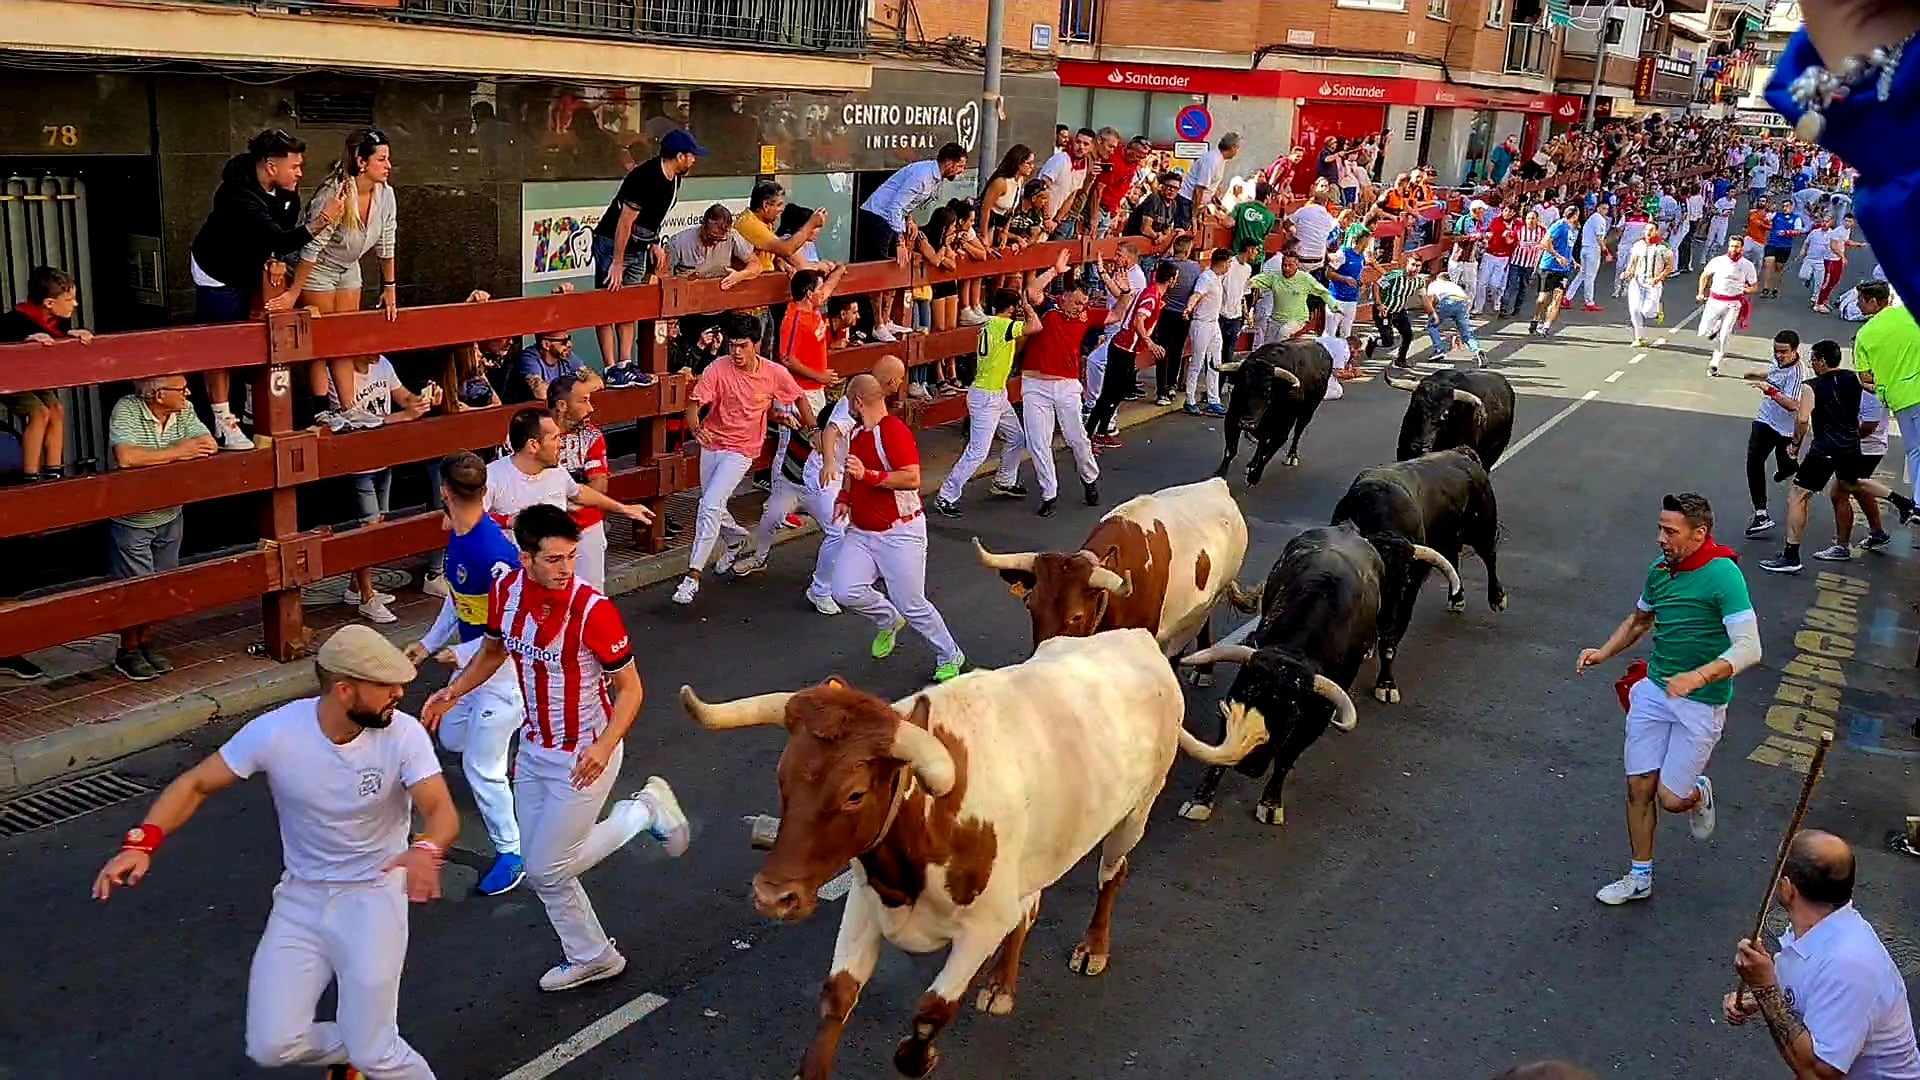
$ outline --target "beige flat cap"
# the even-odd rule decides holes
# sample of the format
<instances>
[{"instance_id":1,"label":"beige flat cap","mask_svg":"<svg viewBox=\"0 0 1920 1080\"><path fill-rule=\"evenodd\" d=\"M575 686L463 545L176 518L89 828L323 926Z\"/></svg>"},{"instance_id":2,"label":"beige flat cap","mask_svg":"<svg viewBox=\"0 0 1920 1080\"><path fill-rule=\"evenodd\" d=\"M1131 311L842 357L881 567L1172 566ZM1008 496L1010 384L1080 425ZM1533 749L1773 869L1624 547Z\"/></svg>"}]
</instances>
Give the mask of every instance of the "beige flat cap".
<instances>
[{"instance_id":1,"label":"beige flat cap","mask_svg":"<svg viewBox=\"0 0 1920 1080\"><path fill-rule=\"evenodd\" d=\"M351 624L342 627L327 639L316 655L316 661L323 670L339 676L382 685L406 685L416 677L416 669L401 650L392 644L381 634L367 625Z\"/></svg>"}]
</instances>

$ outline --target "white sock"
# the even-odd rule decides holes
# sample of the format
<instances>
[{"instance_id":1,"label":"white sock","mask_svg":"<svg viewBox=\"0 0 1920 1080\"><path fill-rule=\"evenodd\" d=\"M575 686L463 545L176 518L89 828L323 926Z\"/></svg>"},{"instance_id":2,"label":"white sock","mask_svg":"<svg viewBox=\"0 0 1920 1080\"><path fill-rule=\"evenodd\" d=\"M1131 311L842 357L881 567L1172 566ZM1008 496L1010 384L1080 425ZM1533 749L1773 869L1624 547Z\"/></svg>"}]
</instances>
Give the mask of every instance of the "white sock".
<instances>
[{"instance_id":1,"label":"white sock","mask_svg":"<svg viewBox=\"0 0 1920 1080\"><path fill-rule=\"evenodd\" d=\"M215 403L210 406L213 416L218 420L232 420L233 416L230 404L226 403Z\"/></svg>"}]
</instances>

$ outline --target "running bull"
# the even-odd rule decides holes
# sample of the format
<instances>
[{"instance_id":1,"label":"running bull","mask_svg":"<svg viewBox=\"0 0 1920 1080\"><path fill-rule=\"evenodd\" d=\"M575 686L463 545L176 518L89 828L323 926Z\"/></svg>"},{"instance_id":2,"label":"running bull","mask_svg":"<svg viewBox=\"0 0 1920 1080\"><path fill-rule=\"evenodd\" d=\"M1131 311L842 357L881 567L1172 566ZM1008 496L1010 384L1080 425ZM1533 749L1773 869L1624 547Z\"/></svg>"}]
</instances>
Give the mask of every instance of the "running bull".
<instances>
[{"instance_id":1,"label":"running bull","mask_svg":"<svg viewBox=\"0 0 1920 1080\"><path fill-rule=\"evenodd\" d=\"M716 730L781 724L789 737L778 764L782 827L752 887L754 906L770 918L796 922L814 913L820 888L851 864L854 884L847 896L830 973L822 989L819 1027L797 1075L807 1080L830 1076L844 1024L875 967L883 939L911 953L950 947L943 969L920 999L909 1034L896 1048L894 1064L904 1075L922 1077L937 1063L936 1039L958 1012L960 999L998 948L998 960L984 977L975 1008L1002 1015L1012 1010L1023 944L1037 916L1040 895L1097 845L1099 893L1090 925L1070 959L1073 971L1096 976L1108 966L1113 903L1179 745L1185 704L1178 680L1150 632L1132 629L1043 641L1029 660L1011 667L972 673L891 704L835 679L801 691L708 705L683 686L681 703L703 725Z\"/></svg>"},{"instance_id":2,"label":"running bull","mask_svg":"<svg viewBox=\"0 0 1920 1080\"><path fill-rule=\"evenodd\" d=\"M1515 396L1510 383L1503 375L1492 371L1443 369L1416 380L1384 376L1389 386L1412 394L1399 433L1395 460L1405 461L1428 453L1458 447L1472 448L1490 470L1510 443L1515 413Z\"/></svg>"},{"instance_id":3,"label":"running bull","mask_svg":"<svg viewBox=\"0 0 1920 1080\"><path fill-rule=\"evenodd\" d=\"M1287 340L1262 346L1243 360L1222 365L1221 372L1229 377L1230 394L1227 415L1224 420L1225 454L1214 476L1224 477L1237 453L1243 431L1252 437L1256 445L1246 471L1248 485L1257 484L1269 459L1292 437L1284 465L1299 465L1299 441L1325 396L1333 368L1332 355L1317 340Z\"/></svg>"},{"instance_id":4,"label":"running bull","mask_svg":"<svg viewBox=\"0 0 1920 1080\"><path fill-rule=\"evenodd\" d=\"M1430 568L1439 568L1449 581L1449 611L1464 611L1465 593L1456 570L1464 547L1471 546L1487 569L1489 608L1505 611L1508 598L1497 577L1496 548L1499 525L1494 491L1487 473L1473 449L1457 448L1363 470L1334 509L1333 524L1350 522L1379 550L1386 564L1381 594L1378 676L1372 693L1380 702L1399 702L1400 692L1392 674L1392 663L1409 624L1413 605ZM1395 540L1414 547L1405 557L1398 555Z\"/></svg>"},{"instance_id":5,"label":"running bull","mask_svg":"<svg viewBox=\"0 0 1920 1080\"><path fill-rule=\"evenodd\" d=\"M1211 645L1210 615L1241 568L1248 546L1247 525L1225 481L1217 478L1134 497L1103 516L1078 552L995 554L974 540L980 562L998 572L1029 610L1035 646L1057 636L1082 637L1113 628L1141 628L1151 631L1167 656L1174 656L1197 638L1201 647ZM1202 668L1200 681L1204 686L1212 669Z\"/></svg>"}]
</instances>

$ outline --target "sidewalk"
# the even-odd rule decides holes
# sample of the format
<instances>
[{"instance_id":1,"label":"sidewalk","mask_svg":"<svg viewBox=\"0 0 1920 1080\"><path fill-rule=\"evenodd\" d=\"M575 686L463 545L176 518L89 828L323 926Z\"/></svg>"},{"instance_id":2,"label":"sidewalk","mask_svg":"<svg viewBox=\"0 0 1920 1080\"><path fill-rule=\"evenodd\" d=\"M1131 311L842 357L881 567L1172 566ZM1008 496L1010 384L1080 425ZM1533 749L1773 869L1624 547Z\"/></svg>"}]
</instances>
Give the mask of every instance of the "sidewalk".
<instances>
[{"instance_id":1,"label":"sidewalk","mask_svg":"<svg viewBox=\"0 0 1920 1080\"><path fill-rule=\"evenodd\" d=\"M118 635L100 636L32 654L47 676L28 684L0 675L0 794L22 790L162 743L213 719L241 716L315 691L310 659L281 664L249 652L262 642L259 609L250 603L161 627L156 646L175 666L174 672L145 683L130 682L111 668ZM683 528L667 549L653 556L634 551L630 535L614 534L608 557L608 588L617 595L678 577L685 572L697 492L683 492L667 500L666 511ZM436 617L442 601L418 591L416 569L379 568L375 584L399 597L391 607L400 621L382 628L397 644L415 641ZM316 641L352 619L353 611L340 600L349 579L337 575L306 589L307 620ZM927 490L956 463L965 444L963 423L920 431ZM1150 402L1123 405L1118 423L1128 429L1178 409L1152 407ZM733 501L733 515L744 523L757 522L764 495L751 488ZM810 521L804 528L778 531L776 545L818 532ZM1069 459L1063 470L1063 492L1077 491ZM997 454L975 473L983 477L997 467Z\"/></svg>"}]
</instances>

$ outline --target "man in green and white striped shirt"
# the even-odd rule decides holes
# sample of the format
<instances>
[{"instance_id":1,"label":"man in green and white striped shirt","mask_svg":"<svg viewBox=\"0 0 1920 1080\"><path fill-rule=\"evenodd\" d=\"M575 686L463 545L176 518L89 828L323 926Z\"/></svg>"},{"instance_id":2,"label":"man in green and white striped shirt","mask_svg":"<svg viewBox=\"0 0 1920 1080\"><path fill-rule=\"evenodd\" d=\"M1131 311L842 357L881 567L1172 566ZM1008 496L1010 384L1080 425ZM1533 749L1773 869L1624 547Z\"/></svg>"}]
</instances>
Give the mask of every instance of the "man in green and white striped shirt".
<instances>
[{"instance_id":1,"label":"man in green and white striped shirt","mask_svg":"<svg viewBox=\"0 0 1920 1080\"><path fill-rule=\"evenodd\" d=\"M1412 299L1424 286L1426 279L1418 256L1408 255L1403 264L1383 274L1376 284L1376 302L1374 306L1374 320L1384 346L1391 348L1398 337L1398 365L1404 367L1413 340L1411 319L1406 310Z\"/></svg>"}]
</instances>

